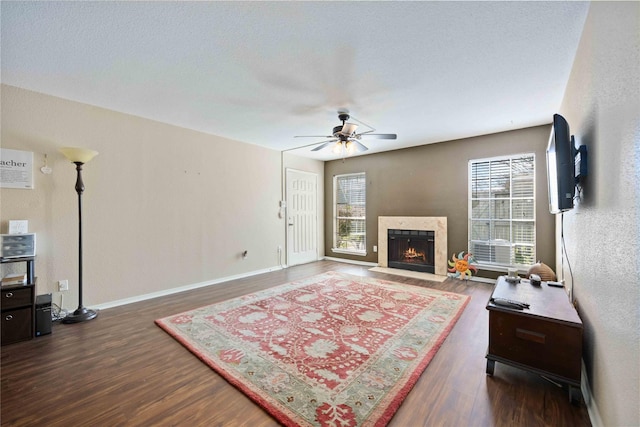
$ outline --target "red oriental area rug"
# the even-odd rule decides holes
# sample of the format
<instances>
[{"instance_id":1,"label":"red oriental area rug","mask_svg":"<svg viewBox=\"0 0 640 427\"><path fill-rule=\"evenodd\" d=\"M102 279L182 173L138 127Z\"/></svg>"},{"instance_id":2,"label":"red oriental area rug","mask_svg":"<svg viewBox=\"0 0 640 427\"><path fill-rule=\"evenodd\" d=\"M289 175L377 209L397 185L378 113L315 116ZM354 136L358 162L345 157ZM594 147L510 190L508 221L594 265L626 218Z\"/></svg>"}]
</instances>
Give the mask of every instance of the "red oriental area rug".
<instances>
[{"instance_id":1,"label":"red oriental area rug","mask_svg":"<svg viewBox=\"0 0 640 427\"><path fill-rule=\"evenodd\" d=\"M470 297L453 293L341 273L330 272L161 319L156 323L232 384L241 390L283 424L289 426L382 426L387 424L443 342L462 312Z\"/></svg>"}]
</instances>

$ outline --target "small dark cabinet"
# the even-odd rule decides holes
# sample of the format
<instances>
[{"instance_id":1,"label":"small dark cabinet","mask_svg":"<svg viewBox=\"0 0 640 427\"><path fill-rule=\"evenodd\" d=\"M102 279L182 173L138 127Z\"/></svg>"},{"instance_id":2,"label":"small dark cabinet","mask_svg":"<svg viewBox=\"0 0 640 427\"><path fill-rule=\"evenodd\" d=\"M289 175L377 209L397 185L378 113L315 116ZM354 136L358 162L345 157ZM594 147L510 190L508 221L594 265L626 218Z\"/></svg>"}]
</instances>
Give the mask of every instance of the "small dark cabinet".
<instances>
[{"instance_id":1,"label":"small dark cabinet","mask_svg":"<svg viewBox=\"0 0 640 427\"><path fill-rule=\"evenodd\" d=\"M35 337L51 334L52 328L52 314L51 310L52 300L52 293L41 295L37 295L35 305L36 309L35 316L36 321L35 326Z\"/></svg>"},{"instance_id":2,"label":"small dark cabinet","mask_svg":"<svg viewBox=\"0 0 640 427\"><path fill-rule=\"evenodd\" d=\"M537 286L524 281L519 283L509 283L503 275L497 281L492 296L486 307L489 312L489 341L486 374L494 375L495 361L527 370L568 385L570 400L574 403L580 402L580 391L583 326L581 320L563 288L549 287L545 281ZM502 306L492 303L493 298L510 300L528 303L530 307L520 310Z\"/></svg>"},{"instance_id":3,"label":"small dark cabinet","mask_svg":"<svg viewBox=\"0 0 640 427\"><path fill-rule=\"evenodd\" d=\"M35 257L26 257L22 258L6 258L0 259L0 263L23 262L27 262L27 283L23 285L17 285L3 286L0 290L0 344L4 345L26 340L30 340L34 337L35 329L35 290L34 263Z\"/></svg>"}]
</instances>

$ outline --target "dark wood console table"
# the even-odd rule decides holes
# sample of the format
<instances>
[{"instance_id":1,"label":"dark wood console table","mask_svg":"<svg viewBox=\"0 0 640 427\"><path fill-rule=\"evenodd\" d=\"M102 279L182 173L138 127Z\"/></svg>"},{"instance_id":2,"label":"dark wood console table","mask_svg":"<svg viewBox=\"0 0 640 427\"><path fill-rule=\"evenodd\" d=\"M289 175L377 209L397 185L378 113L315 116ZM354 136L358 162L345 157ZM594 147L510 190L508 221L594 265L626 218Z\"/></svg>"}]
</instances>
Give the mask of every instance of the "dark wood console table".
<instances>
[{"instance_id":1,"label":"dark wood console table","mask_svg":"<svg viewBox=\"0 0 640 427\"><path fill-rule=\"evenodd\" d=\"M486 372L490 376L494 375L495 362L503 363L533 372L548 378L568 385L570 402L575 403L580 401L581 366L583 325L576 311L563 288L552 287L543 282L537 287L525 279L518 283L507 282L506 276L500 276L497 281L492 295L486 307L489 312L489 341ZM529 307L521 310L497 305L491 301L500 298L528 303Z\"/></svg>"}]
</instances>

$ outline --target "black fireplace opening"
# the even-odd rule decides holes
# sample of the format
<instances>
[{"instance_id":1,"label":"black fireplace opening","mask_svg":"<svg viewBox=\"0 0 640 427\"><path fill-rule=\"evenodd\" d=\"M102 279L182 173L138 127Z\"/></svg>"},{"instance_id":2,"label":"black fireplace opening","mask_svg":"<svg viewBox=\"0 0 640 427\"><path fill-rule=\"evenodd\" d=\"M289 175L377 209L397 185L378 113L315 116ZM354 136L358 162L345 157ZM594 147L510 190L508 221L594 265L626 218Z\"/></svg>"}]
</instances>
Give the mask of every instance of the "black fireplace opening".
<instances>
[{"instance_id":1,"label":"black fireplace opening","mask_svg":"<svg viewBox=\"0 0 640 427\"><path fill-rule=\"evenodd\" d=\"M388 267L422 272L435 273L435 260L434 251L435 231L388 229Z\"/></svg>"}]
</instances>

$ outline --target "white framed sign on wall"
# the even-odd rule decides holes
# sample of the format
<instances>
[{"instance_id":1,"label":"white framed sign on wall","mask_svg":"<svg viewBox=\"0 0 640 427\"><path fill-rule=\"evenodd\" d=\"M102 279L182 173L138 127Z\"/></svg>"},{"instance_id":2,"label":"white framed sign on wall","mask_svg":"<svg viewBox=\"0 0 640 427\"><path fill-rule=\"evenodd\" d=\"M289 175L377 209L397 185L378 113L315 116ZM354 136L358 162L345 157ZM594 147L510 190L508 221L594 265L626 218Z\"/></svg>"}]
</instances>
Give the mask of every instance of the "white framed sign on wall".
<instances>
[{"instance_id":1,"label":"white framed sign on wall","mask_svg":"<svg viewBox=\"0 0 640 427\"><path fill-rule=\"evenodd\" d=\"M1 148L0 151L0 187L5 188L28 189L33 189L33 152Z\"/></svg>"}]
</instances>

